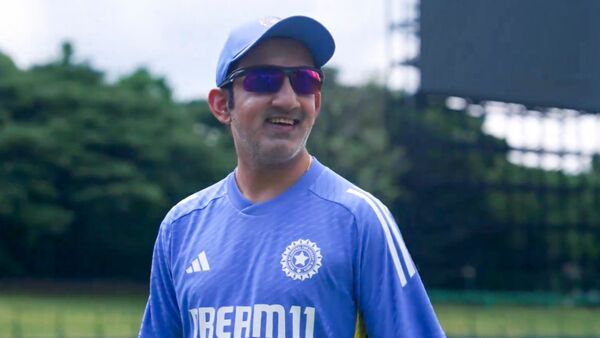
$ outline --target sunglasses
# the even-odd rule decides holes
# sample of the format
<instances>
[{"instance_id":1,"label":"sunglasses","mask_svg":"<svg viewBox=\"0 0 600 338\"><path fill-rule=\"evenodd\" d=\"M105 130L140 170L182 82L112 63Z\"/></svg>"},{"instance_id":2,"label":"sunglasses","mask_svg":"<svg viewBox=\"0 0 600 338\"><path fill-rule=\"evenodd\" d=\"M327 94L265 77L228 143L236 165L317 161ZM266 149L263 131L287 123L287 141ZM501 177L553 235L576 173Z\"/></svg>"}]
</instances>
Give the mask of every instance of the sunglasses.
<instances>
[{"instance_id":1,"label":"sunglasses","mask_svg":"<svg viewBox=\"0 0 600 338\"><path fill-rule=\"evenodd\" d=\"M323 81L323 73L320 69L306 66L296 67L262 66L253 66L235 70L224 80L219 87L223 87L233 82L237 79L243 77L243 89L249 92L262 93L275 93L280 90L286 77L289 78L291 86L297 95L306 95L318 93L320 91Z\"/></svg>"}]
</instances>

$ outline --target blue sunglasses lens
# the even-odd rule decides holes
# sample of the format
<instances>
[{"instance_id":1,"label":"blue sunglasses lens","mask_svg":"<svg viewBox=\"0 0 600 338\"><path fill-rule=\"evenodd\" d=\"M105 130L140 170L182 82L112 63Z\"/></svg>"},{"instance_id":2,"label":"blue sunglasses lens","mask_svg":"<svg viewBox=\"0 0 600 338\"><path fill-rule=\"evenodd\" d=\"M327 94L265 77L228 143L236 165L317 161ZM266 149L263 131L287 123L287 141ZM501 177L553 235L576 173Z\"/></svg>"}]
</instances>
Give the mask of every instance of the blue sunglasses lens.
<instances>
[{"instance_id":1,"label":"blue sunglasses lens","mask_svg":"<svg viewBox=\"0 0 600 338\"><path fill-rule=\"evenodd\" d=\"M321 88L322 82L320 74L314 70L310 69L300 69L292 72L290 79L291 84L293 88L296 93L305 95L312 94L319 92Z\"/></svg>"},{"instance_id":2,"label":"blue sunglasses lens","mask_svg":"<svg viewBox=\"0 0 600 338\"><path fill-rule=\"evenodd\" d=\"M250 92L265 93L277 93L280 89L287 74L292 87L297 94L304 95L314 94L320 91L322 84L321 75L316 71L310 68L290 68L292 69L280 68L267 67L250 69L244 72L244 76L243 85L245 90Z\"/></svg>"},{"instance_id":3,"label":"blue sunglasses lens","mask_svg":"<svg viewBox=\"0 0 600 338\"><path fill-rule=\"evenodd\" d=\"M248 71L245 75L243 83L244 89L247 91L261 93L274 93L278 91L283 83L285 76L284 72L280 70L276 69L264 68L266 69L253 69Z\"/></svg>"}]
</instances>

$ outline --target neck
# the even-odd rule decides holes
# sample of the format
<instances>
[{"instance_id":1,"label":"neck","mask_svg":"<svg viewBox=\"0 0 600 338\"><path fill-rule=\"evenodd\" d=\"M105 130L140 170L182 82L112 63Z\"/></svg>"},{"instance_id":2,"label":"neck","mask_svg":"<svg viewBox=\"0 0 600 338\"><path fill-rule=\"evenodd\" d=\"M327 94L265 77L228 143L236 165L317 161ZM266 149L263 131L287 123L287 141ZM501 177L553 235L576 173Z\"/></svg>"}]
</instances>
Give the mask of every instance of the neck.
<instances>
[{"instance_id":1,"label":"neck","mask_svg":"<svg viewBox=\"0 0 600 338\"><path fill-rule=\"evenodd\" d=\"M238 158L238 165L235 176L238 186L244 197L254 203L258 203L273 199L285 191L301 178L308 169L311 163L312 159L305 149L303 152L288 162L270 165L253 165Z\"/></svg>"}]
</instances>

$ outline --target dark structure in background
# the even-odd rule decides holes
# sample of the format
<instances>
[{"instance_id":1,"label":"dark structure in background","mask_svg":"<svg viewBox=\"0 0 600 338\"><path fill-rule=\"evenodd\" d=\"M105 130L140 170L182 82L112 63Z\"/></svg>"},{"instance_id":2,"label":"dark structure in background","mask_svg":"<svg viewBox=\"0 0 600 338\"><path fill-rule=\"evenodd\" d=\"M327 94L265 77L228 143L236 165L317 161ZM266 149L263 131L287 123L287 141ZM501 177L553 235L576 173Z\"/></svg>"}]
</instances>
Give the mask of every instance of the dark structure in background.
<instances>
[{"instance_id":1,"label":"dark structure in background","mask_svg":"<svg viewBox=\"0 0 600 338\"><path fill-rule=\"evenodd\" d=\"M394 1L388 0L389 39L392 46L399 41L421 40L418 55L396 53L390 48L390 73L407 66L418 66L421 82L414 107L401 118L392 116L390 125L405 126L403 142L413 154L412 170L404 178L404 184L410 188L411 198L401 206L406 211L403 231L424 275L433 287L450 288L540 291L587 292L600 289L600 137L600 120L597 113L600 109L600 25L595 19L600 16L600 2L592 0L573 1L565 0L506 1L478 0L445 1L439 0ZM464 126L449 130L440 129L440 138L423 138L419 128L424 128L420 121L430 118L454 122L447 125ZM491 118L504 122L500 132L505 137L516 134L523 142L508 142L483 132L483 124ZM456 169L454 174L447 174L449 166ZM400 10L410 15L396 15ZM597 133L582 133L587 129Z\"/></svg>"},{"instance_id":2,"label":"dark structure in background","mask_svg":"<svg viewBox=\"0 0 600 338\"><path fill-rule=\"evenodd\" d=\"M460 96L478 99L520 103L528 106L553 107L600 111L600 20L600 2L593 0L532 0L528 1L510 0L463 0L457 1L421 0L420 31L421 44L418 66L421 72L421 90L426 93Z\"/></svg>"}]
</instances>

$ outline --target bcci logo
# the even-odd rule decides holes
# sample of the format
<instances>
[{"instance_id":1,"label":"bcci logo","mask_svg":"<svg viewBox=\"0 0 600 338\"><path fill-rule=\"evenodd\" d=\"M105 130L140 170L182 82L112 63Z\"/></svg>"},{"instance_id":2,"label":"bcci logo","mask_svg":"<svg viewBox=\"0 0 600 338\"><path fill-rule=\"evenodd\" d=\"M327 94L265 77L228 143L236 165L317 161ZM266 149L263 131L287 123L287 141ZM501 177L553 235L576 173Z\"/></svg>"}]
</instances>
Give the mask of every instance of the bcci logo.
<instances>
[{"instance_id":1,"label":"bcci logo","mask_svg":"<svg viewBox=\"0 0 600 338\"><path fill-rule=\"evenodd\" d=\"M285 250L282 255L281 264L283 272L289 277L295 280L304 280L313 277L318 271L322 264L322 256L320 250L315 243L308 240L299 239L299 240L292 242Z\"/></svg>"},{"instance_id":2,"label":"bcci logo","mask_svg":"<svg viewBox=\"0 0 600 338\"><path fill-rule=\"evenodd\" d=\"M270 17L266 17L259 19L259 24L266 27L270 27L281 20L281 19L277 17L269 16Z\"/></svg>"}]
</instances>

